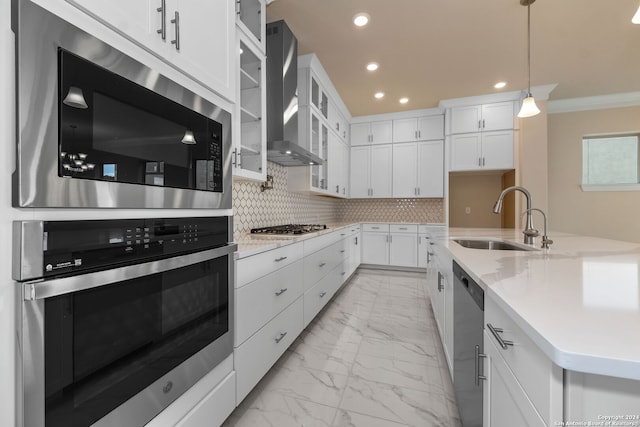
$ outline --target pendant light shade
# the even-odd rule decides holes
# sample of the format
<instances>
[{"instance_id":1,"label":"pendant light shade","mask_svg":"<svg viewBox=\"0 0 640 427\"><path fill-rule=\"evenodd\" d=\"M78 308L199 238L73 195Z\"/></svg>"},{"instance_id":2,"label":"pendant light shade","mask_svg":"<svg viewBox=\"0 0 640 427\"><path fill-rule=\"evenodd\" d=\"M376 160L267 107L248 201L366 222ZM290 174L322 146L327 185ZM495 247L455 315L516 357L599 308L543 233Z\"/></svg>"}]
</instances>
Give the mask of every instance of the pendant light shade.
<instances>
[{"instance_id":1,"label":"pendant light shade","mask_svg":"<svg viewBox=\"0 0 640 427\"><path fill-rule=\"evenodd\" d=\"M69 90L66 96L63 101L63 104L67 105L74 108L85 109L89 108L85 100L82 89L78 87L74 86L70 86Z\"/></svg>"},{"instance_id":2,"label":"pendant light shade","mask_svg":"<svg viewBox=\"0 0 640 427\"><path fill-rule=\"evenodd\" d=\"M526 98L524 98L521 108L517 116L521 118L531 117L536 115L540 113L540 111L535 102L533 96L529 93Z\"/></svg>"},{"instance_id":3,"label":"pendant light shade","mask_svg":"<svg viewBox=\"0 0 640 427\"><path fill-rule=\"evenodd\" d=\"M193 133L191 130L186 130L184 135L181 141L183 144L192 145L196 144L196 142L197 142Z\"/></svg>"},{"instance_id":4,"label":"pendant light shade","mask_svg":"<svg viewBox=\"0 0 640 427\"><path fill-rule=\"evenodd\" d=\"M535 102L535 100L531 93L531 45L530 41L531 37L530 22L530 6L536 0L520 0L520 4L527 7L527 38L528 48L527 46L528 54L528 88L527 95L524 99L520 110L517 117L523 118L535 116L540 113L540 111Z\"/></svg>"},{"instance_id":5,"label":"pendant light shade","mask_svg":"<svg viewBox=\"0 0 640 427\"><path fill-rule=\"evenodd\" d=\"M638 9L632 19L632 23L635 24L640 24L640 7L639 5Z\"/></svg>"}]
</instances>

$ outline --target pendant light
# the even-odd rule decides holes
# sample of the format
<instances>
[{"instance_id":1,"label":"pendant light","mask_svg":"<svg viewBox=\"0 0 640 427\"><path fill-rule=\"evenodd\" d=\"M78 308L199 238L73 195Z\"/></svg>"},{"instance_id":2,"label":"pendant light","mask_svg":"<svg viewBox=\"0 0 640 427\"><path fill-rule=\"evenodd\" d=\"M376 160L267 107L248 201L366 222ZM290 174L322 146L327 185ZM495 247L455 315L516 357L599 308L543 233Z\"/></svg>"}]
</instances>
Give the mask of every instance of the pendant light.
<instances>
[{"instance_id":1,"label":"pendant light","mask_svg":"<svg viewBox=\"0 0 640 427\"><path fill-rule=\"evenodd\" d=\"M520 4L527 7L527 21L528 63L528 88L527 95L524 99L520 110L517 116L522 118L535 116L541 112L535 103L535 100L531 93L531 65L530 28L530 5L536 0L520 0Z\"/></svg>"},{"instance_id":2,"label":"pendant light","mask_svg":"<svg viewBox=\"0 0 640 427\"><path fill-rule=\"evenodd\" d=\"M632 23L635 24L640 24L640 7L639 5L638 9L632 19Z\"/></svg>"}]
</instances>

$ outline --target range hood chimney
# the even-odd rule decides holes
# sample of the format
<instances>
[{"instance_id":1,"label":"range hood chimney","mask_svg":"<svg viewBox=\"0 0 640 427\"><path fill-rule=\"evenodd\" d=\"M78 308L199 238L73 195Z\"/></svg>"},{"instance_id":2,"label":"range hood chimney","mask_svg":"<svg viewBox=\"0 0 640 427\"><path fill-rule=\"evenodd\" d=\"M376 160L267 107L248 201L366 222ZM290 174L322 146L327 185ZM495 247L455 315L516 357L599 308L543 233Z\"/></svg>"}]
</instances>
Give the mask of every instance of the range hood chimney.
<instances>
[{"instance_id":1,"label":"range hood chimney","mask_svg":"<svg viewBox=\"0 0 640 427\"><path fill-rule=\"evenodd\" d=\"M308 166L314 164L322 165L322 159L298 144L298 97L297 84L298 80L297 53L297 40L285 22L282 20L267 24L266 30L267 84L267 160L286 166Z\"/></svg>"}]
</instances>

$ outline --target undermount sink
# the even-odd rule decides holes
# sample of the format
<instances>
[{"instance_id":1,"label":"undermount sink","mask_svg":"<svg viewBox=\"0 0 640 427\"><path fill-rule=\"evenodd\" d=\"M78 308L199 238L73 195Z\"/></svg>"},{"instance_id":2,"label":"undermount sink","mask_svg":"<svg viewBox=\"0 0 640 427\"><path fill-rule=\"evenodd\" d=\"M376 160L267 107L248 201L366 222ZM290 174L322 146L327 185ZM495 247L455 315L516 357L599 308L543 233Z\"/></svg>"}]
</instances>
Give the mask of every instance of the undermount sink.
<instances>
[{"instance_id":1,"label":"undermount sink","mask_svg":"<svg viewBox=\"0 0 640 427\"><path fill-rule=\"evenodd\" d=\"M527 251L535 251L535 248L500 240L490 239L454 239L454 243L455 242L464 247L469 248L475 249L494 250L504 250Z\"/></svg>"}]
</instances>

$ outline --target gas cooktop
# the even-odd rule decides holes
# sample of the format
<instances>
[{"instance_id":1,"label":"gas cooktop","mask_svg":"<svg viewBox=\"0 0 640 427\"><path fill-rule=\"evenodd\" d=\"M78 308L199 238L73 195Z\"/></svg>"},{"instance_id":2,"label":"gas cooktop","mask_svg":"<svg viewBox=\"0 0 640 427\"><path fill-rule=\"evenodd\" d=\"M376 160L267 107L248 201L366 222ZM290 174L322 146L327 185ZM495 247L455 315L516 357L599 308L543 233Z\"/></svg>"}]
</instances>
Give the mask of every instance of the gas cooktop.
<instances>
[{"instance_id":1,"label":"gas cooktop","mask_svg":"<svg viewBox=\"0 0 640 427\"><path fill-rule=\"evenodd\" d=\"M274 235L296 235L314 232L326 229L328 227L325 225L313 224L285 224L287 225L282 225L251 229L251 234Z\"/></svg>"}]
</instances>

